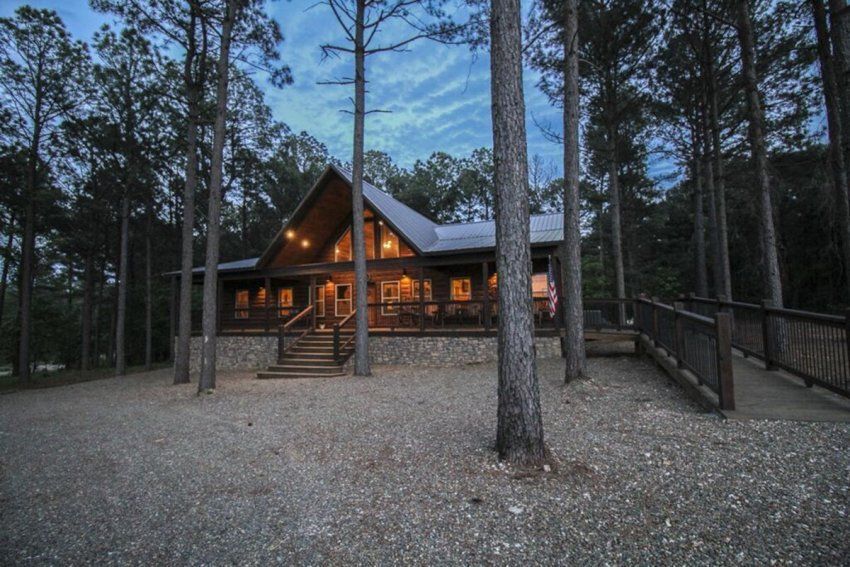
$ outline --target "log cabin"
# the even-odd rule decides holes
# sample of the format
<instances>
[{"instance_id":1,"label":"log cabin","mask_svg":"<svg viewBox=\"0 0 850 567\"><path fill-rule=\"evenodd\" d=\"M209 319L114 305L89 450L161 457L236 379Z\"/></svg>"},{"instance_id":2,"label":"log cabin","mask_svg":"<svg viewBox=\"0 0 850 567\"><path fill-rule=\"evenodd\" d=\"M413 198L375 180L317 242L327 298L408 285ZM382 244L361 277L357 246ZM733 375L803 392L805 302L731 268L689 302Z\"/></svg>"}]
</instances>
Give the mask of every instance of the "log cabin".
<instances>
[{"instance_id":1,"label":"log cabin","mask_svg":"<svg viewBox=\"0 0 850 567\"><path fill-rule=\"evenodd\" d=\"M272 366L263 377L304 372L310 359L319 359L336 373L351 353L355 286L351 224L351 172L329 164L260 257L222 263L218 269L218 364L222 367ZM365 180L363 186L370 354L377 363L438 363L477 362L495 359L495 338L499 312L497 298L498 275L495 264L495 223L491 221L438 224ZM563 215L558 213L530 216L532 259L530 279L538 350L559 357L558 320L550 315L547 294L549 262L557 262L557 250L563 234ZM193 332L200 332L200 310L193 312ZM202 284L204 267L194 269L193 283ZM174 303L172 307L172 332L176 328ZM180 273L172 273L175 291ZM198 339L193 339L193 350L199 349Z\"/></svg>"}]
</instances>

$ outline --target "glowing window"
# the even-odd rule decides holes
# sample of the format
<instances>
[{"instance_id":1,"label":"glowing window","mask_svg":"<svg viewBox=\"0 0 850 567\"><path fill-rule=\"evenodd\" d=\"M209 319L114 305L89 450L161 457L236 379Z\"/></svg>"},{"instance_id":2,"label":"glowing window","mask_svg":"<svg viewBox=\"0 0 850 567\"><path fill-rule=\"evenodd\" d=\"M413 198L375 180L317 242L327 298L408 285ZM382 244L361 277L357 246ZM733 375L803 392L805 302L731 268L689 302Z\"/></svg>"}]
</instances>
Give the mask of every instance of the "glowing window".
<instances>
[{"instance_id":1,"label":"glowing window","mask_svg":"<svg viewBox=\"0 0 850 567\"><path fill-rule=\"evenodd\" d=\"M389 281L381 283L381 309L382 315L398 315L398 306L397 304L400 300L400 285L399 281Z\"/></svg>"},{"instance_id":2,"label":"glowing window","mask_svg":"<svg viewBox=\"0 0 850 567\"><path fill-rule=\"evenodd\" d=\"M471 278L467 277L461 278L451 278L451 299L455 301L467 301L471 300Z\"/></svg>"},{"instance_id":3,"label":"glowing window","mask_svg":"<svg viewBox=\"0 0 850 567\"><path fill-rule=\"evenodd\" d=\"M240 319L247 319L249 316L249 290L237 290L235 294L235 318Z\"/></svg>"}]
</instances>

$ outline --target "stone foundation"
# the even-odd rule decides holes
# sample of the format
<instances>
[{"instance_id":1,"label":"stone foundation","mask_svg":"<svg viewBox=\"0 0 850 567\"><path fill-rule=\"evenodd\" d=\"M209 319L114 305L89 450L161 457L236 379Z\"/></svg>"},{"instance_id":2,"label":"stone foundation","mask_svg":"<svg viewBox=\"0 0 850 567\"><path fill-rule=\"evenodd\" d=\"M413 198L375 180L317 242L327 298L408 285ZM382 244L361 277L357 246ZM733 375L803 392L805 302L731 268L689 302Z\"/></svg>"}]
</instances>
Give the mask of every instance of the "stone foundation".
<instances>
[{"instance_id":1,"label":"stone foundation","mask_svg":"<svg viewBox=\"0 0 850 567\"><path fill-rule=\"evenodd\" d=\"M276 363L277 353L277 336L218 336L217 342L216 365L218 369L227 370L252 370L265 368ZM192 371L198 371L200 365L202 337L192 337L190 347L190 362Z\"/></svg>"},{"instance_id":2,"label":"stone foundation","mask_svg":"<svg viewBox=\"0 0 850 567\"><path fill-rule=\"evenodd\" d=\"M429 366L448 366L498 361L497 344L497 336L459 337L423 336L371 336L370 341L370 359L373 364L417 364ZM557 358L561 356L560 341L559 337L535 337L535 344L538 358Z\"/></svg>"},{"instance_id":3,"label":"stone foundation","mask_svg":"<svg viewBox=\"0 0 850 567\"><path fill-rule=\"evenodd\" d=\"M491 336L370 336L370 357L372 363L393 365L414 364L430 366L450 366L497 361L497 337ZM276 363L277 347L277 336L218 336L217 341L217 368L224 370L252 370L265 368ZM535 344L538 358L557 358L561 355L559 337L535 337ZM190 351L192 372L199 370L202 337L192 337Z\"/></svg>"}]
</instances>

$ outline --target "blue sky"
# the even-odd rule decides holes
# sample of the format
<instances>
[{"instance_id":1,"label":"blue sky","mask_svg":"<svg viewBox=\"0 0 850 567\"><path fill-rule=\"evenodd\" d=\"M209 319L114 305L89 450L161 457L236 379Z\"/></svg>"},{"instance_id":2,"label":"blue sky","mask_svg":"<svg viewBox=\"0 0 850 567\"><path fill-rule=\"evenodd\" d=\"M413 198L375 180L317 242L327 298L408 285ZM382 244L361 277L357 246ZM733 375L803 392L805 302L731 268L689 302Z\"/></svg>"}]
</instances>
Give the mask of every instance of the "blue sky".
<instances>
[{"instance_id":1,"label":"blue sky","mask_svg":"<svg viewBox=\"0 0 850 567\"><path fill-rule=\"evenodd\" d=\"M486 54L475 57L465 46L446 46L422 40L403 53L387 53L371 56L367 62L367 78L369 82L368 108L390 110L389 114L373 114L366 118L366 148L387 151L398 164L409 167L418 159L426 159L432 152L440 150L456 155L467 154L477 147L492 145L489 85L489 61ZM341 42L344 36L325 5L315 5L315 0L272 1L268 6L269 13L281 24L285 39L281 47L282 58L293 70L294 84L281 90L261 83L274 116L296 131L306 130L327 145L332 154L346 161L351 157L352 117L340 111L349 109L354 87L320 85L316 83L353 75L353 61L349 58L322 60L319 45L328 42ZM537 74L526 68L524 78L528 120L529 155L539 154L561 174L561 147L546 140L532 121L532 115L540 122L560 129L560 113L535 86ZM9 16L21 3L56 10L75 38L89 41L96 29L113 18L92 11L86 0L33 0L29 2L0 2L0 15ZM400 36L403 30L389 28L384 36L387 41Z\"/></svg>"}]
</instances>

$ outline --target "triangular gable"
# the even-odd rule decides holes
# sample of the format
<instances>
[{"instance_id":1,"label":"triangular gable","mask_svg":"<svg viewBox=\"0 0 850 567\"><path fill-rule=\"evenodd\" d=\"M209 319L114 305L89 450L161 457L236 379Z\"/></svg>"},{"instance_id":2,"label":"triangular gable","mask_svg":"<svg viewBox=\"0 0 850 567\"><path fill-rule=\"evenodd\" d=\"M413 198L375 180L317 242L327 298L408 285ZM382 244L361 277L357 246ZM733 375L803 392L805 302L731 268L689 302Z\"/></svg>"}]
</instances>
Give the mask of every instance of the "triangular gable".
<instances>
[{"instance_id":1,"label":"triangular gable","mask_svg":"<svg viewBox=\"0 0 850 567\"><path fill-rule=\"evenodd\" d=\"M383 221L413 250L420 255L436 240L436 224L372 185L363 181L364 205L373 211L376 216ZM349 192L347 197L349 206L343 216L328 218L328 223L337 226L346 216L350 218L350 200L351 174L345 170L329 164L301 201L289 219L279 231L257 262L256 268L260 269L265 267L276 258L281 249L288 244L287 234L290 230L296 232L300 225L308 218L312 208L320 203L324 192L330 188L338 193L339 188L331 182L335 179L342 181ZM336 212L331 210L327 214L332 215Z\"/></svg>"}]
</instances>

